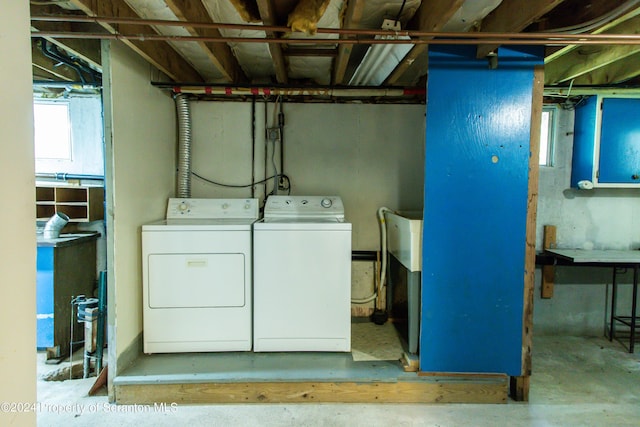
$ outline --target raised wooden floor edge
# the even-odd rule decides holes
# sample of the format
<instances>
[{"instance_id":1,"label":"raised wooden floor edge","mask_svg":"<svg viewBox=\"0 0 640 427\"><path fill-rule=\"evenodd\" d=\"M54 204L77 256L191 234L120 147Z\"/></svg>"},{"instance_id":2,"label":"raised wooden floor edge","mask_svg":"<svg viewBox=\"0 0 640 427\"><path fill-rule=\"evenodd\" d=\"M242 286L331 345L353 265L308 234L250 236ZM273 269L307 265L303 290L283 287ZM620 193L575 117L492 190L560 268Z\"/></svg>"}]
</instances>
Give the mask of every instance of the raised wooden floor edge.
<instances>
[{"instance_id":1,"label":"raised wooden floor edge","mask_svg":"<svg viewBox=\"0 0 640 427\"><path fill-rule=\"evenodd\" d=\"M435 381L385 382L248 382L224 383L180 383L128 384L115 386L115 400L117 404L147 404L152 405L158 403L197 404L241 403L486 403L491 404L507 402L509 380L506 376L503 380L476 380L472 378L462 381L458 378L446 379L442 378Z\"/></svg>"}]
</instances>

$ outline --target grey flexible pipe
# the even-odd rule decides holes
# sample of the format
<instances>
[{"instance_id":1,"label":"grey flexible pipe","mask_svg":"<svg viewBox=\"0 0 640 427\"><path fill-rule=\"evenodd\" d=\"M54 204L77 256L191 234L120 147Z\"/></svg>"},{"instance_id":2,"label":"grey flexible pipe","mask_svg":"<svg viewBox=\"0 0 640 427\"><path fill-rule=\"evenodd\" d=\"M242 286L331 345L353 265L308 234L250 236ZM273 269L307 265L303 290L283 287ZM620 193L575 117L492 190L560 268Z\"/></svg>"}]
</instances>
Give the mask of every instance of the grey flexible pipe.
<instances>
[{"instance_id":1,"label":"grey flexible pipe","mask_svg":"<svg viewBox=\"0 0 640 427\"><path fill-rule=\"evenodd\" d=\"M182 198L191 198L191 123L189 99L185 94L178 94L175 98L177 114L178 128L178 158L177 197Z\"/></svg>"}]
</instances>

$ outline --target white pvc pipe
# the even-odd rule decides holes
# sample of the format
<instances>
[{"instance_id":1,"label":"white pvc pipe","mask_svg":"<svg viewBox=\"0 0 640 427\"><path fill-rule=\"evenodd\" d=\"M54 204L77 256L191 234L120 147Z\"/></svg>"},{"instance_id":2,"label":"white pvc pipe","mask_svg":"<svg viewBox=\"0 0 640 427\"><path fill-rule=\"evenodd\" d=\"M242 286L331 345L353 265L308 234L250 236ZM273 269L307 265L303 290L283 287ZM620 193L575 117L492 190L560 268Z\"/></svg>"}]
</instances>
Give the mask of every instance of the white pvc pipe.
<instances>
[{"instance_id":1,"label":"white pvc pipe","mask_svg":"<svg viewBox=\"0 0 640 427\"><path fill-rule=\"evenodd\" d=\"M387 212L392 212L394 211L386 207L380 207L377 212L377 216L380 228L381 246L381 252L382 256L380 276L378 281L379 285L376 290L375 285L373 294L367 297L359 299L352 299L351 302L355 304L365 304L376 299L379 293L381 293L385 286L387 262L387 241L386 222L384 214Z\"/></svg>"}]
</instances>

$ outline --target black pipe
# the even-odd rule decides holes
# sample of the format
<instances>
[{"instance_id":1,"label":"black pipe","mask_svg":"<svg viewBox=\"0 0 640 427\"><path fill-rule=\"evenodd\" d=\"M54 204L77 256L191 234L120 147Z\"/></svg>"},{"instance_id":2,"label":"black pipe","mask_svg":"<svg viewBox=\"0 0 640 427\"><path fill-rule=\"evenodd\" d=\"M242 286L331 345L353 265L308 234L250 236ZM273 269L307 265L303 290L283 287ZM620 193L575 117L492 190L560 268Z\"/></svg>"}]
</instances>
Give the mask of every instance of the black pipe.
<instances>
[{"instance_id":1,"label":"black pipe","mask_svg":"<svg viewBox=\"0 0 640 427\"><path fill-rule=\"evenodd\" d=\"M251 182L254 183L255 181L255 153L256 133L255 135L256 129L255 122L256 116L255 118L256 106L256 98L254 95L252 98L252 106L251 110L252 118L252 148L251 161L252 175ZM253 184L251 187L251 197L254 198L255 196L255 187Z\"/></svg>"},{"instance_id":2,"label":"black pipe","mask_svg":"<svg viewBox=\"0 0 640 427\"><path fill-rule=\"evenodd\" d=\"M284 125L283 100L281 100L279 104L280 110L278 114L278 119L280 142L280 176L276 185L282 184L282 187L284 187L284 178L285 173L284 162Z\"/></svg>"},{"instance_id":3,"label":"black pipe","mask_svg":"<svg viewBox=\"0 0 640 427\"><path fill-rule=\"evenodd\" d=\"M264 202L266 206L266 200L268 196L267 189L268 191L268 183L267 178L268 174L267 170L268 160L268 139L265 134L265 141L264 148L265 146L264 161ZM265 130L268 125L268 116L267 112L268 104L266 101L264 104L264 122Z\"/></svg>"},{"instance_id":4,"label":"black pipe","mask_svg":"<svg viewBox=\"0 0 640 427\"><path fill-rule=\"evenodd\" d=\"M352 251L352 261L376 261L377 259L377 252L375 251L361 251L356 250Z\"/></svg>"},{"instance_id":5,"label":"black pipe","mask_svg":"<svg viewBox=\"0 0 640 427\"><path fill-rule=\"evenodd\" d=\"M83 86L87 84L84 74L86 74L90 77L92 81L91 85L97 85L99 81L101 84L101 74L97 72L89 67L84 65L70 57L60 52L60 50L52 43L45 39L40 39L40 45L43 55L68 66L78 74Z\"/></svg>"}]
</instances>

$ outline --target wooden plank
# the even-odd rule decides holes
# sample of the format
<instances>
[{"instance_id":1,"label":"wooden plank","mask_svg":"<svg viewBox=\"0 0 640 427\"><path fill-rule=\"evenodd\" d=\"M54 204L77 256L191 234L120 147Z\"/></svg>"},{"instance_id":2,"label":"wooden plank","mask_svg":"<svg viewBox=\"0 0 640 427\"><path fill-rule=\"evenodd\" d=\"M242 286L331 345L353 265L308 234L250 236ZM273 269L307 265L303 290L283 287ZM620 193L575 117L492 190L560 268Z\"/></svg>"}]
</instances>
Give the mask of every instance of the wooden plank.
<instances>
[{"instance_id":1,"label":"wooden plank","mask_svg":"<svg viewBox=\"0 0 640 427\"><path fill-rule=\"evenodd\" d=\"M501 4L484 18L481 23L481 31L486 32L520 32L531 24L563 2L565 0L504 0ZM499 45L494 44L492 45L482 45L478 46L476 56L478 58L484 58L491 52L498 48Z\"/></svg>"},{"instance_id":2,"label":"wooden plank","mask_svg":"<svg viewBox=\"0 0 640 427\"><path fill-rule=\"evenodd\" d=\"M464 0L423 0L415 15L417 20L418 31L439 31L453 16L464 3ZM383 84L386 85L393 85L398 82L419 56L426 53L427 45L422 44L415 45L387 78Z\"/></svg>"},{"instance_id":3,"label":"wooden plank","mask_svg":"<svg viewBox=\"0 0 640 427\"><path fill-rule=\"evenodd\" d=\"M574 85L583 85L587 86L594 85L607 85L625 82L640 75L640 70L637 65L640 64L640 52L623 58L605 66L578 77L573 81Z\"/></svg>"},{"instance_id":4,"label":"wooden plank","mask_svg":"<svg viewBox=\"0 0 640 427\"><path fill-rule=\"evenodd\" d=\"M225 43L197 42L200 46L227 81L232 82L242 82L247 80L229 46ZM210 23L213 21L201 1L177 0L166 0L167 5L180 20L189 22ZM188 27L184 27L192 36L213 37L221 37L221 32L217 29L211 29Z\"/></svg>"},{"instance_id":5,"label":"wooden plank","mask_svg":"<svg viewBox=\"0 0 640 427\"><path fill-rule=\"evenodd\" d=\"M419 358L417 355L404 352L402 356L401 360L400 360L403 366L403 370L406 372L419 372Z\"/></svg>"},{"instance_id":6,"label":"wooden plank","mask_svg":"<svg viewBox=\"0 0 640 427\"><path fill-rule=\"evenodd\" d=\"M188 62L165 41L148 41L124 40L122 41L146 60L175 81L180 82L203 82L202 78L198 73ZM108 2L97 0L68 0L74 5L90 16L108 16L128 18L140 18L133 9L126 4L125 0L112 0ZM120 32L127 34L135 34L142 33L151 34L156 32L152 27L148 26L119 24L115 26L107 23L100 24L108 31L114 34Z\"/></svg>"},{"instance_id":7,"label":"wooden plank","mask_svg":"<svg viewBox=\"0 0 640 427\"><path fill-rule=\"evenodd\" d=\"M526 402L529 400L530 380L530 376L521 376L519 377L511 377L510 384L510 394L512 398L517 401L521 401Z\"/></svg>"},{"instance_id":8,"label":"wooden plank","mask_svg":"<svg viewBox=\"0 0 640 427\"><path fill-rule=\"evenodd\" d=\"M599 68L603 67L630 56L640 53L640 46L583 46L576 48L561 56L545 60L546 67L545 76L545 84L555 84L565 82L591 72ZM602 33L605 34L640 34L640 16L636 16Z\"/></svg>"},{"instance_id":9,"label":"wooden plank","mask_svg":"<svg viewBox=\"0 0 640 427\"><path fill-rule=\"evenodd\" d=\"M543 101L544 79L544 66L538 66L534 68L532 92L531 126L530 131L530 149L529 164L526 236L524 284L522 347L522 361L521 376L511 378L519 385L516 394L512 393L512 399L523 401L528 400L529 388L529 379L532 369L533 306L534 302L535 272L536 221L538 197L539 165L539 147Z\"/></svg>"},{"instance_id":10,"label":"wooden plank","mask_svg":"<svg viewBox=\"0 0 640 427\"><path fill-rule=\"evenodd\" d=\"M338 55L334 63L333 78L333 85L339 85L344 83L346 70L352 51L354 44L341 44L338 48ZM353 29L357 29L361 20L364 7L364 0L354 0L347 3L347 9L344 18L344 22L341 28ZM347 38L344 35L340 38Z\"/></svg>"},{"instance_id":11,"label":"wooden plank","mask_svg":"<svg viewBox=\"0 0 640 427\"><path fill-rule=\"evenodd\" d=\"M555 265L544 265L542 268L542 276L541 297L545 299L552 298L554 291ZM543 244L543 249L549 249L556 248L556 227L552 225L544 225Z\"/></svg>"},{"instance_id":12,"label":"wooden plank","mask_svg":"<svg viewBox=\"0 0 640 427\"><path fill-rule=\"evenodd\" d=\"M617 26L624 22L637 16L640 14L640 6L638 8L631 10L627 13L619 18L605 24L597 29L590 32L592 34L600 34L605 33L613 29ZM570 52L578 47L577 45L569 45L559 49L545 57L545 63L548 64L557 59Z\"/></svg>"},{"instance_id":13,"label":"wooden plank","mask_svg":"<svg viewBox=\"0 0 640 427\"><path fill-rule=\"evenodd\" d=\"M201 404L228 403L421 403L507 403L508 381L462 381L456 378L449 381L439 379L438 381L429 380L405 382L257 382L231 383L180 383L115 385L115 399L118 404L152 404L156 403Z\"/></svg>"},{"instance_id":14,"label":"wooden plank","mask_svg":"<svg viewBox=\"0 0 640 427\"><path fill-rule=\"evenodd\" d=\"M276 43L269 43L269 48L274 64L274 66L278 83L283 84L288 83L288 77L287 70L281 45ZM275 15L272 0L257 0L258 9L264 25L275 25L276 23ZM267 37L272 38L277 37L276 33L269 31L266 32Z\"/></svg>"}]
</instances>

